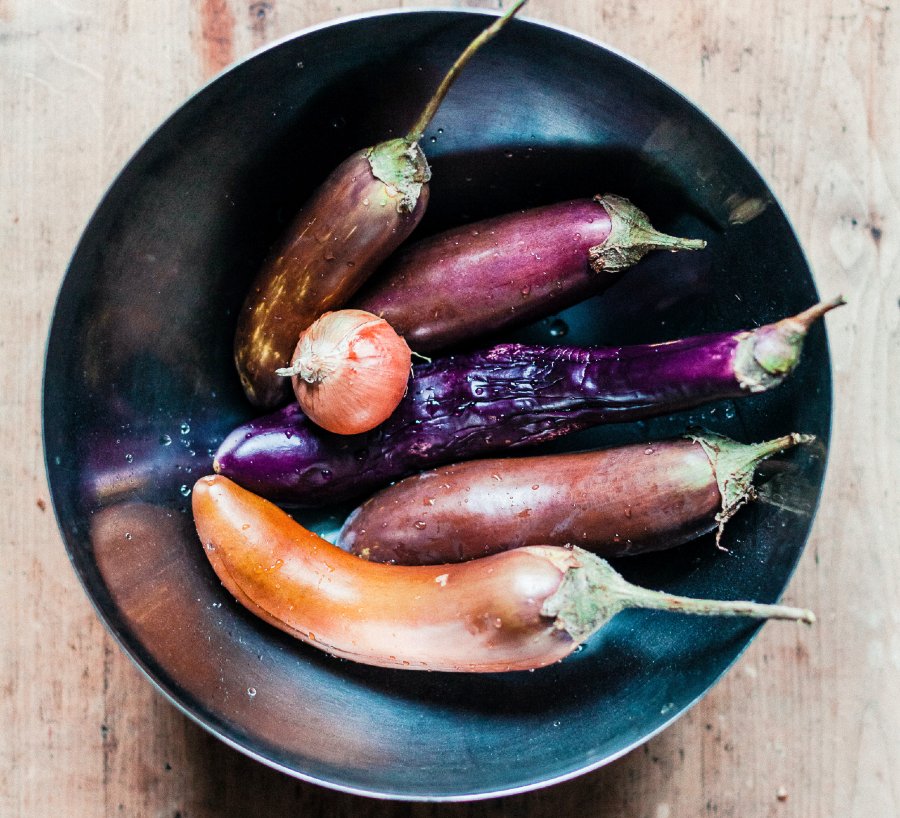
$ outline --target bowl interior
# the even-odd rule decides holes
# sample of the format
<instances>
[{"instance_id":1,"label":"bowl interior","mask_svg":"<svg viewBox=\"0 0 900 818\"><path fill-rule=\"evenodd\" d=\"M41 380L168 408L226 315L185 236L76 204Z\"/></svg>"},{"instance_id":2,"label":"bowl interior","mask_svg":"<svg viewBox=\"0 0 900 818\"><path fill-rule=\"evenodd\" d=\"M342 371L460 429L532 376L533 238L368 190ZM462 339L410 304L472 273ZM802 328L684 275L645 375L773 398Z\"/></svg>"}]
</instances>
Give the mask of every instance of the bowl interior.
<instances>
[{"instance_id":1,"label":"bowl interior","mask_svg":"<svg viewBox=\"0 0 900 818\"><path fill-rule=\"evenodd\" d=\"M404 132L450 62L487 19L476 12L385 13L321 27L280 43L233 67L188 101L145 144L113 184L85 231L62 286L48 343L44 399L45 450L54 505L73 565L103 620L140 667L183 710L232 745L293 774L345 790L407 798L464 798L526 789L597 766L652 735L704 694L754 636L754 624L649 612L624 612L577 654L558 665L532 673L477 676L380 670L333 659L266 626L232 601L209 568L192 526L189 491L196 478L210 471L212 452L231 428L254 414L241 393L230 357L236 310L262 258L296 208L337 163L353 150ZM517 20L473 61L451 92L423 141L433 169L431 205L417 236L468 220L568 198L612 191L633 199L661 230L708 239L705 253L651 255L608 292L553 318L540 322L509 337L540 343L617 344L665 340L688 334L753 326L801 310L817 296L797 239L764 182L735 146L697 109L643 69L592 42L543 25ZM681 593L772 601L781 593L803 548L822 481L831 407L826 334L816 327L793 379L772 393L642 423L594 429L554 444L569 449L675 436L697 423L748 442L797 430L818 435L820 443L769 463L763 501L743 510L728 528L723 552L708 537L683 548L620 564L629 579ZM298 517L326 535L340 524L347 508L324 508Z\"/></svg>"}]
</instances>

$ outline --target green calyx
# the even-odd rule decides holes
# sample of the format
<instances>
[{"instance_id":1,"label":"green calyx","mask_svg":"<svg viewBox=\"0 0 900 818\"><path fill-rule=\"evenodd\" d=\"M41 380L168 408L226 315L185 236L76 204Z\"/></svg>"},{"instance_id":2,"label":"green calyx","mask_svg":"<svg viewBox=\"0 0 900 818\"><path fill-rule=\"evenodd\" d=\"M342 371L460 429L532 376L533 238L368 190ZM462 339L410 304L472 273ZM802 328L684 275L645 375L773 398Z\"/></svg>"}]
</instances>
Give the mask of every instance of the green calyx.
<instances>
[{"instance_id":1,"label":"green calyx","mask_svg":"<svg viewBox=\"0 0 900 818\"><path fill-rule=\"evenodd\" d=\"M697 615L737 616L761 619L784 619L812 623L816 618L811 611L787 606L766 604L749 601L724 601L689 598L647 589L629 583L604 560L575 546L571 551L573 562L565 571L558 589L544 601L541 614L552 619L556 628L569 636L575 644L580 644L601 628L616 614L628 608L658 609Z\"/></svg>"},{"instance_id":2,"label":"green calyx","mask_svg":"<svg viewBox=\"0 0 900 818\"><path fill-rule=\"evenodd\" d=\"M719 547L724 527L738 509L756 496L753 479L756 468L761 462L775 454L798 445L809 443L815 440L815 436L793 433L757 444L743 444L711 432L689 433L686 437L701 446L710 461L721 498L721 510L715 517L717 524L716 543Z\"/></svg>"},{"instance_id":3,"label":"green calyx","mask_svg":"<svg viewBox=\"0 0 900 818\"><path fill-rule=\"evenodd\" d=\"M734 369L739 385L750 392L762 392L778 384L793 371L799 361L804 341L811 325L833 309L846 303L841 295L829 301L819 303L796 315L739 335L734 361Z\"/></svg>"},{"instance_id":4,"label":"green calyx","mask_svg":"<svg viewBox=\"0 0 900 818\"><path fill-rule=\"evenodd\" d=\"M366 150L366 156L374 176L385 184L390 198L396 198L398 213L410 213L415 209L423 186L431 179L431 171L426 158L418 143L405 137L401 137L382 142Z\"/></svg>"},{"instance_id":5,"label":"green calyx","mask_svg":"<svg viewBox=\"0 0 900 818\"><path fill-rule=\"evenodd\" d=\"M589 262L594 271L615 273L631 267L652 250L666 250L673 251L703 249L706 245L705 240L678 238L662 233L653 228L646 214L626 199L609 194L594 198L606 211L611 221L610 235L601 243L589 249Z\"/></svg>"}]
</instances>

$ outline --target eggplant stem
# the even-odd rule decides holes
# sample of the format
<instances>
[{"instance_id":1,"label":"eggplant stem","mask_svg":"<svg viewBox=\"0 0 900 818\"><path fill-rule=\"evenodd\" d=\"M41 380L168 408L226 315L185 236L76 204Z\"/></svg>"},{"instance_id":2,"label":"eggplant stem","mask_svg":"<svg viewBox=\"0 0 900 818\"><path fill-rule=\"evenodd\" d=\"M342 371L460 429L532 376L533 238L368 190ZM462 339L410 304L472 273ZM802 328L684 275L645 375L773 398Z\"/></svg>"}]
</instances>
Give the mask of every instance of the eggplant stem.
<instances>
[{"instance_id":1,"label":"eggplant stem","mask_svg":"<svg viewBox=\"0 0 900 818\"><path fill-rule=\"evenodd\" d=\"M737 616L761 619L774 619L799 620L810 624L815 621L815 615L806 609L741 600L733 601L698 599L674 595L637 586L627 581L605 560L576 546L570 550L567 564L559 565L553 550L534 546L528 550L545 556L563 571L563 578L557 590L545 600L541 614L554 620L554 627L564 632L577 643L583 642L621 611L631 608L657 609L689 614L719 616Z\"/></svg>"},{"instance_id":2,"label":"eggplant stem","mask_svg":"<svg viewBox=\"0 0 900 818\"><path fill-rule=\"evenodd\" d=\"M742 600L735 601L696 599L636 587L636 591L630 604L626 603L626 607L632 607L672 611L698 615L741 617L760 619L776 619L798 621L813 624L817 619L811 610L777 604L768 604Z\"/></svg>"},{"instance_id":3,"label":"eggplant stem","mask_svg":"<svg viewBox=\"0 0 900 818\"><path fill-rule=\"evenodd\" d=\"M796 366L799 361L804 340L812 324L833 309L847 303L841 295L829 301L823 301L798 314L761 327L755 330L739 334L734 361L735 375L741 387L751 392L764 391L780 383Z\"/></svg>"},{"instance_id":4,"label":"eggplant stem","mask_svg":"<svg viewBox=\"0 0 900 818\"><path fill-rule=\"evenodd\" d=\"M813 323L830 311L847 303L842 294L828 301L823 301L805 310L789 319L801 325L807 331Z\"/></svg>"},{"instance_id":5,"label":"eggplant stem","mask_svg":"<svg viewBox=\"0 0 900 818\"><path fill-rule=\"evenodd\" d=\"M528 0L516 0L509 9L476 37L457 58L426 105L416 122L406 136L406 140L410 143L416 143L423 137L425 130L430 123L458 75L478 50L496 35Z\"/></svg>"},{"instance_id":6,"label":"eggplant stem","mask_svg":"<svg viewBox=\"0 0 900 818\"><path fill-rule=\"evenodd\" d=\"M655 250L667 250L673 252L685 250L690 251L703 249L707 244L705 240L676 237L660 232L652 226L646 214L626 199L610 194L594 196L594 200L603 207L610 219L610 232L606 239L600 244L590 248L588 252L590 265L595 272L618 272L633 266L649 252Z\"/></svg>"},{"instance_id":7,"label":"eggplant stem","mask_svg":"<svg viewBox=\"0 0 900 818\"><path fill-rule=\"evenodd\" d=\"M721 541L725 525L741 507L754 497L755 493L752 481L756 467L764 460L784 450L815 441L815 435L793 433L771 440L755 444L743 444L717 434L701 430L695 433L688 433L687 437L702 447L711 464L721 498L721 509L714 519L718 525L715 545L724 551Z\"/></svg>"}]
</instances>

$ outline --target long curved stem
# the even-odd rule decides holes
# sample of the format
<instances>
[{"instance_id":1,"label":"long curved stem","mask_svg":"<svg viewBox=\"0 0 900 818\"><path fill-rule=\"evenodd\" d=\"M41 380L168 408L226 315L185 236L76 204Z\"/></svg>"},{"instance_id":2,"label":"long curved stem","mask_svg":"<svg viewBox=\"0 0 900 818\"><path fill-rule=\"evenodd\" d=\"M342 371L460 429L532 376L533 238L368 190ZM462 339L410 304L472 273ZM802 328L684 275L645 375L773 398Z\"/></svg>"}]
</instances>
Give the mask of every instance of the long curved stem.
<instances>
[{"instance_id":1,"label":"long curved stem","mask_svg":"<svg viewBox=\"0 0 900 818\"><path fill-rule=\"evenodd\" d=\"M420 140L449 90L458 75L478 50L496 35L528 0L516 0L508 10L475 38L458 57L449 70L406 137L407 142L415 143Z\"/></svg>"}]
</instances>

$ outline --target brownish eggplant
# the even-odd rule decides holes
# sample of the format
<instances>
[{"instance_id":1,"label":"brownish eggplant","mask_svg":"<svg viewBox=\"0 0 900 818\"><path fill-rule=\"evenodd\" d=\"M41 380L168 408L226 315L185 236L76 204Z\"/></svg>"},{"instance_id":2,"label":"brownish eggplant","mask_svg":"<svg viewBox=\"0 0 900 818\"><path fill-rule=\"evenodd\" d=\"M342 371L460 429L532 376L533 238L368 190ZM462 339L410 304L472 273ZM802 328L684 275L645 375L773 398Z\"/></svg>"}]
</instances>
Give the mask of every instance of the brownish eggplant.
<instances>
[{"instance_id":1,"label":"brownish eggplant","mask_svg":"<svg viewBox=\"0 0 900 818\"><path fill-rule=\"evenodd\" d=\"M281 630L335 656L377 666L419 670L490 672L536 669L566 657L620 611L629 608L652 608L696 614L815 621L810 611L779 605L692 599L641 588L625 581L607 562L584 550L542 546L522 548L463 563L433 566L386 565L358 559L306 530L278 507L219 475L201 478L193 489L194 522L209 561L225 588L252 613Z\"/></svg>"},{"instance_id":2,"label":"brownish eggplant","mask_svg":"<svg viewBox=\"0 0 900 818\"><path fill-rule=\"evenodd\" d=\"M300 210L278 246L256 276L240 311L234 342L235 363L246 397L256 406L269 409L290 400L291 383L274 371L288 365L299 335L322 313L342 306L386 258L409 236L424 214L429 194L430 167L419 143L426 128L459 72L481 46L488 42L525 3L519 0L473 41L456 60L408 134L356 152L336 168Z\"/></svg>"},{"instance_id":3,"label":"brownish eggplant","mask_svg":"<svg viewBox=\"0 0 900 818\"><path fill-rule=\"evenodd\" d=\"M763 460L787 448L813 440L811 436L793 434L759 444L746 445L706 431L675 440L577 453L468 461L411 476L375 494L348 517L335 544L369 560L410 565L458 562L522 546L575 544L603 557L625 556L673 547L718 528L717 541L727 520L753 496L752 478L756 466Z\"/></svg>"}]
</instances>

